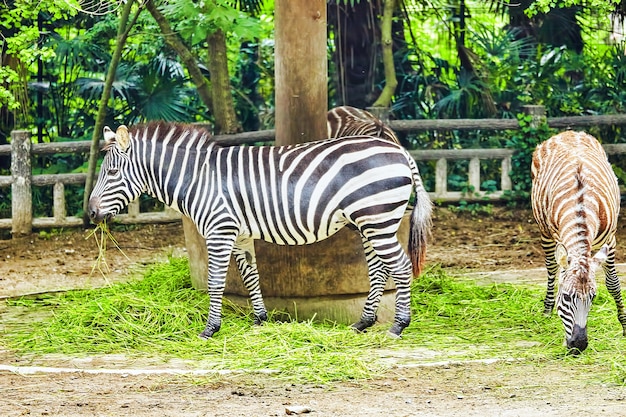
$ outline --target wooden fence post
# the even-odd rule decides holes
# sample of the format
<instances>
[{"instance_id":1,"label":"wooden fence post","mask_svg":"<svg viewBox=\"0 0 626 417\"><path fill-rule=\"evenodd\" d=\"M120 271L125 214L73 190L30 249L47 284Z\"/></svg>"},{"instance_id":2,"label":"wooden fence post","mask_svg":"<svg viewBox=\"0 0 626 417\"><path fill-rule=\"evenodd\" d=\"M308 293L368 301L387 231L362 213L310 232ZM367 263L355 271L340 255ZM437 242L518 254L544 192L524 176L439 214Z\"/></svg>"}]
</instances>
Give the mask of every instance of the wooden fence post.
<instances>
[{"instance_id":1,"label":"wooden fence post","mask_svg":"<svg viewBox=\"0 0 626 417\"><path fill-rule=\"evenodd\" d=\"M64 221L67 216L65 198L65 185L61 182L56 182L53 187L53 217L56 222L60 222Z\"/></svg>"},{"instance_id":2,"label":"wooden fence post","mask_svg":"<svg viewBox=\"0 0 626 417\"><path fill-rule=\"evenodd\" d=\"M390 116L391 110L389 107L367 107L366 110L373 114L376 117L383 122L383 123L388 124L390 120Z\"/></svg>"},{"instance_id":3,"label":"wooden fence post","mask_svg":"<svg viewBox=\"0 0 626 417\"><path fill-rule=\"evenodd\" d=\"M481 182L480 181L480 159L476 157L470 159L468 169L468 184L470 188L468 189L467 193L471 195L472 194L478 194L480 191Z\"/></svg>"},{"instance_id":4,"label":"wooden fence post","mask_svg":"<svg viewBox=\"0 0 626 417\"><path fill-rule=\"evenodd\" d=\"M12 237L30 234L32 231L32 193L31 184L32 180L31 157L31 136L29 131L23 130L11 131L11 143L12 201Z\"/></svg>"},{"instance_id":5,"label":"wooden fence post","mask_svg":"<svg viewBox=\"0 0 626 417\"><path fill-rule=\"evenodd\" d=\"M539 126L547 121L546 114L546 110L544 106L540 105L526 105L522 107L524 113L532 116L531 127L534 128L538 128Z\"/></svg>"},{"instance_id":6,"label":"wooden fence post","mask_svg":"<svg viewBox=\"0 0 626 417\"><path fill-rule=\"evenodd\" d=\"M444 158L439 158L436 163L435 193L436 197L443 197L447 192L447 160Z\"/></svg>"}]
</instances>

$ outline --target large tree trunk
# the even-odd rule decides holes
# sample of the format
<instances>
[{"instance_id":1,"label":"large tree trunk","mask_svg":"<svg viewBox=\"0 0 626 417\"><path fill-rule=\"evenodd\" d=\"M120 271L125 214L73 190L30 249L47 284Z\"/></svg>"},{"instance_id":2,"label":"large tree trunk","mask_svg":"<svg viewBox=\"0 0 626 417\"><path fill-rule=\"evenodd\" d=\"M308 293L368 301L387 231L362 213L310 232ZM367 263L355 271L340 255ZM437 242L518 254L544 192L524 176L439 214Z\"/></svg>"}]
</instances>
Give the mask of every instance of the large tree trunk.
<instances>
[{"instance_id":1,"label":"large tree trunk","mask_svg":"<svg viewBox=\"0 0 626 417\"><path fill-rule=\"evenodd\" d=\"M275 36L276 122L276 145L283 145L299 143L325 138L327 134L326 125L327 101L327 66L326 43L327 34L326 23L326 0L275 0Z\"/></svg>"}]
</instances>

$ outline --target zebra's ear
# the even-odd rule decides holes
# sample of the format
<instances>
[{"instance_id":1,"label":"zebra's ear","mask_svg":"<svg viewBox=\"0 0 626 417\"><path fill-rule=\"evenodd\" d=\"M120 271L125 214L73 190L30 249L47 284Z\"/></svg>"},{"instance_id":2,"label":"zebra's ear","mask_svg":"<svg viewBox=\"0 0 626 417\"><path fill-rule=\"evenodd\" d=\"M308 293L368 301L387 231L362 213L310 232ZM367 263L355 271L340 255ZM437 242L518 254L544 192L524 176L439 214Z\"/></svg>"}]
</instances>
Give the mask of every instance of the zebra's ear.
<instances>
[{"instance_id":1,"label":"zebra's ear","mask_svg":"<svg viewBox=\"0 0 626 417\"><path fill-rule=\"evenodd\" d=\"M105 141L105 146L111 145L115 140L115 133L107 126L106 125L103 129L103 137Z\"/></svg>"},{"instance_id":2,"label":"zebra's ear","mask_svg":"<svg viewBox=\"0 0 626 417\"><path fill-rule=\"evenodd\" d=\"M560 243L556 245L555 254L555 258L557 263L561 268L566 269L568 268L568 256L566 248L561 244Z\"/></svg>"},{"instance_id":3,"label":"zebra's ear","mask_svg":"<svg viewBox=\"0 0 626 417\"><path fill-rule=\"evenodd\" d=\"M600 265L605 262L608 257L609 246L607 245L603 245L601 249L593 256L593 259L596 264L596 267Z\"/></svg>"},{"instance_id":4,"label":"zebra's ear","mask_svg":"<svg viewBox=\"0 0 626 417\"><path fill-rule=\"evenodd\" d=\"M124 152L126 152L130 145L130 139L128 129L125 125L120 125L115 132L115 136L116 142L119 148Z\"/></svg>"}]
</instances>

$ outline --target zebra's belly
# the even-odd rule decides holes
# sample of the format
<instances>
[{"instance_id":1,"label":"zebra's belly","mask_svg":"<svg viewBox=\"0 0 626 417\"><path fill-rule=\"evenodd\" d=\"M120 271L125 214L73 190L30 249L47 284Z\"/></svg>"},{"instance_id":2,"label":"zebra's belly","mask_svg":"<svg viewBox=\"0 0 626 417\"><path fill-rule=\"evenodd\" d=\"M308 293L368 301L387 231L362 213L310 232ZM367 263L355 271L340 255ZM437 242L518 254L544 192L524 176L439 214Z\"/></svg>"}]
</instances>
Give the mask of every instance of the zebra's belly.
<instances>
[{"instance_id":1,"label":"zebra's belly","mask_svg":"<svg viewBox=\"0 0 626 417\"><path fill-rule=\"evenodd\" d=\"M291 224L275 222L264 222L264 224L251 224L249 232L252 239L263 240L270 243L292 246L297 245L306 245L325 240L335 234L349 223L339 211L331 217L328 221L317 224L303 224L300 222L294 222L297 224Z\"/></svg>"}]
</instances>

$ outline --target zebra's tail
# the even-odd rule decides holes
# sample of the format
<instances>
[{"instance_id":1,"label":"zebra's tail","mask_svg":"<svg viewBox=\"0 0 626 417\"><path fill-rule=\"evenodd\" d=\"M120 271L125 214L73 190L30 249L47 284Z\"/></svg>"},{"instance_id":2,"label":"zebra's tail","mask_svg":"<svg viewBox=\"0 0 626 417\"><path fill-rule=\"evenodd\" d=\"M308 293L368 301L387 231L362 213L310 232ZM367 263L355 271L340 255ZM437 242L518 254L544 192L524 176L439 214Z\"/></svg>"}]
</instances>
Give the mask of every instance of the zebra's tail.
<instances>
[{"instance_id":1,"label":"zebra's tail","mask_svg":"<svg viewBox=\"0 0 626 417\"><path fill-rule=\"evenodd\" d=\"M431 218L432 212L432 204L427 192L424 187L416 164L411 156L409 162L413 171L413 175L415 198L410 220L410 228L408 244L409 255L412 265L413 276L417 278L421 275L425 262L427 241L430 236L432 222Z\"/></svg>"}]
</instances>

